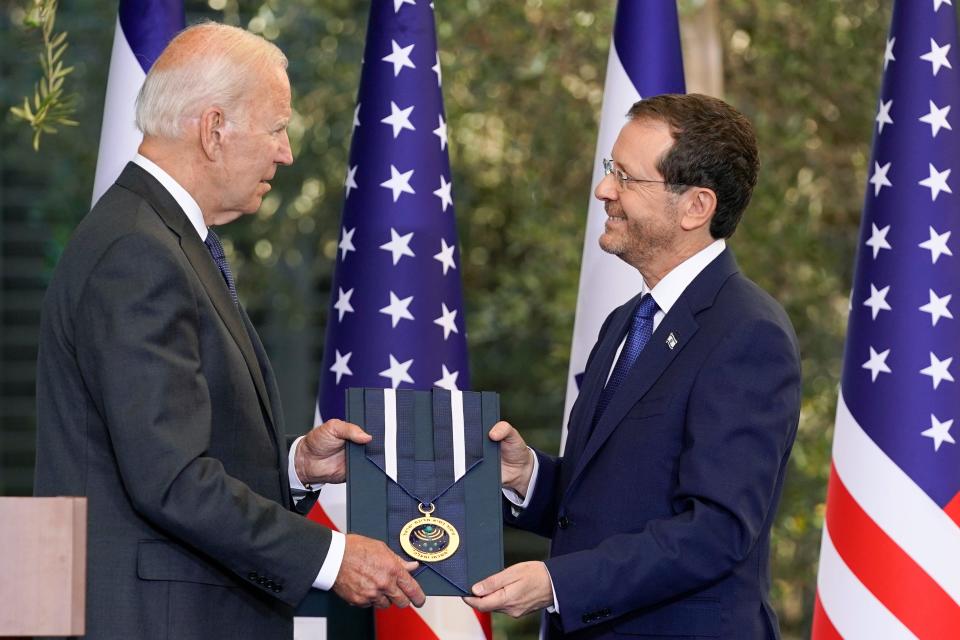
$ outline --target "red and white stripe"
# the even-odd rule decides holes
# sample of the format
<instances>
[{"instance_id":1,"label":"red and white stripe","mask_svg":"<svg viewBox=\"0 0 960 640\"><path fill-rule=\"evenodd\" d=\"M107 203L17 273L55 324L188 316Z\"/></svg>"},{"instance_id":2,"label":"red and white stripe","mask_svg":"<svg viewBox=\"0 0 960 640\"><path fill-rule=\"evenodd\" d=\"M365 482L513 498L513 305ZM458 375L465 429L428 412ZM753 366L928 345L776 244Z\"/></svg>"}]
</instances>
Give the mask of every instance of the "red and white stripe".
<instances>
[{"instance_id":1,"label":"red and white stripe","mask_svg":"<svg viewBox=\"0 0 960 640\"><path fill-rule=\"evenodd\" d=\"M935 639L960 637L960 497L943 510L880 449L851 414L841 392L838 402L831 471L819 568L812 638L818 640L837 638L878 640L906 638Z\"/></svg>"}]
</instances>

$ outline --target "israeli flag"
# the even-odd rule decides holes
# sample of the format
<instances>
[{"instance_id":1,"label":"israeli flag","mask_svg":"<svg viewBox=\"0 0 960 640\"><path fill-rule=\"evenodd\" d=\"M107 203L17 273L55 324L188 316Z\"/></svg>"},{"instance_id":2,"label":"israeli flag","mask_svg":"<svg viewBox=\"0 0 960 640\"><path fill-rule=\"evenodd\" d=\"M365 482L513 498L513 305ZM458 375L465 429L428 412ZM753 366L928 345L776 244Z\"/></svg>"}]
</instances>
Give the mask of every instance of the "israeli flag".
<instances>
[{"instance_id":1,"label":"israeli flag","mask_svg":"<svg viewBox=\"0 0 960 640\"><path fill-rule=\"evenodd\" d=\"M578 394L587 359L596 340L603 322L610 312L640 291L642 279L637 270L600 249L598 241L604 229L606 217L602 203L593 197L592 190L604 176L601 163L603 158L608 158L621 128L627 122L626 114L632 104L644 97L667 93L685 93L685 88L678 15L675 0L654 0L646 1L622 0L618 4L609 55L600 125L589 204L572 345L560 451L564 450L570 413Z\"/></svg>"},{"instance_id":2,"label":"israeli flag","mask_svg":"<svg viewBox=\"0 0 960 640\"><path fill-rule=\"evenodd\" d=\"M109 71L92 201L94 204L114 182L124 167L134 156L143 137L135 126L135 100L148 70L175 34L185 28L185 14L182 0L120 0L118 15Z\"/></svg>"}]
</instances>

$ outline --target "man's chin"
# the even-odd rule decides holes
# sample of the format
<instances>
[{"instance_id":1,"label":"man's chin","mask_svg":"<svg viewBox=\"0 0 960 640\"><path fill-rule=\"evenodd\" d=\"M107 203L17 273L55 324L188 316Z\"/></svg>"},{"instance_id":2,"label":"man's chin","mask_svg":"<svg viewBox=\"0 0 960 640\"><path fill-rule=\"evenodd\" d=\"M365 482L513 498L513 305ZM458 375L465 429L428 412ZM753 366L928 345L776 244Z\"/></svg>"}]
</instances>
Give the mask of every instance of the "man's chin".
<instances>
[{"instance_id":1,"label":"man's chin","mask_svg":"<svg viewBox=\"0 0 960 640\"><path fill-rule=\"evenodd\" d=\"M599 246L603 251L612 255L619 256L624 250L622 243L611 237L609 233L605 232L599 237L598 242Z\"/></svg>"}]
</instances>

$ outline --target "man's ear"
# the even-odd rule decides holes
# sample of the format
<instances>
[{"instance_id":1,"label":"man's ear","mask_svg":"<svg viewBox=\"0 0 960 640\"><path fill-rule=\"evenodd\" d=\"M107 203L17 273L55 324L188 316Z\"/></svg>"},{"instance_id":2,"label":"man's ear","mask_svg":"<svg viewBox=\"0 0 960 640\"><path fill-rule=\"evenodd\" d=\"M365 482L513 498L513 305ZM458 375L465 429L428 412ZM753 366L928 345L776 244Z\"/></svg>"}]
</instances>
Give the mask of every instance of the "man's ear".
<instances>
[{"instance_id":1,"label":"man's ear","mask_svg":"<svg viewBox=\"0 0 960 640\"><path fill-rule=\"evenodd\" d=\"M691 231L709 225L716 210L717 202L716 193L711 189L703 187L693 187L681 196L680 200L681 212L681 225L684 230Z\"/></svg>"},{"instance_id":2,"label":"man's ear","mask_svg":"<svg viewBox=\"0 0 960 640\"><path fill-rule=\"evenodd\" d=\"M218 159L222 150L223 140L227 123L223 111L220 107L213 106L206 109L201 113L199 125L200 141L204 153L209 160L214 161Z\"/></svg>"}]
</instances>

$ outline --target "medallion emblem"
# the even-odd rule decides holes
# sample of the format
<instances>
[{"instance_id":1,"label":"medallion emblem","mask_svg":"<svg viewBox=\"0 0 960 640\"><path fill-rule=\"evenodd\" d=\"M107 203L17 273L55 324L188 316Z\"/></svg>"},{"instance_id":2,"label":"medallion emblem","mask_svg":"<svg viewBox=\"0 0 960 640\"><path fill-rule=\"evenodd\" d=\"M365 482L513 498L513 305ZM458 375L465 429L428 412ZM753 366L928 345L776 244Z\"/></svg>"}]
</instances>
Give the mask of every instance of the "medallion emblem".
<instances>
[{"instance_id":1,"label":"medallion emblem","mask_svg":"<svg viewBox=\"0 0 960 640\"><path fill-rule=\"evenodd\" d=\"M459 546L460 542L460 537L455 527L450 523L442 519L432 516L435 509L435 504L424 505L420 503L417 508L424 516L410 521L403 527L400 533L400 542L403 549L407 554L416 560L429 563L441 561L453 555Z\"/></svg>"}]
</instances>

